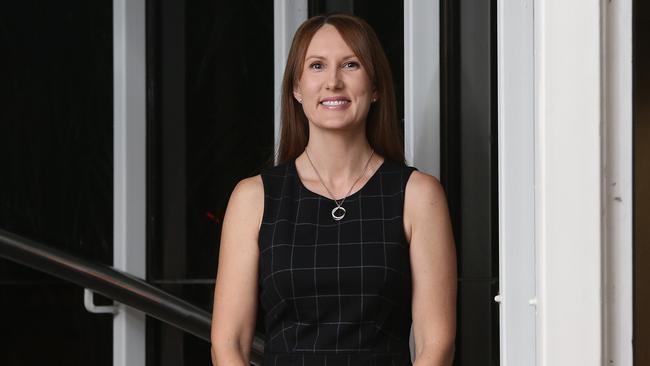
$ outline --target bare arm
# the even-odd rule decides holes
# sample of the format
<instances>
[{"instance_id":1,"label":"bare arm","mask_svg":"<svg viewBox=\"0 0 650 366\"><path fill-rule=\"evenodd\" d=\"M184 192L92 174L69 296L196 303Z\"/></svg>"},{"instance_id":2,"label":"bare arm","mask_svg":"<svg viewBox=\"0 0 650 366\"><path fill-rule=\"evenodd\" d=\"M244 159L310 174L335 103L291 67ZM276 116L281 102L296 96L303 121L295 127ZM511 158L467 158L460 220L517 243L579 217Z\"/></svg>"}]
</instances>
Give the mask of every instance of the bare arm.
<instances>
[{"instance_id":1,"label":"bare arm","mask_svg":"<svg viewBox=\"0 0 650 366\"><path fill-rule=\"evenodd\" d=\"M455 246L444 188L435 177L415 170L407 183L405 203L405 224L410 235L410 258L412 269L413 295L412 304L413 331L415 340L416 356L414 366L452 366L456 328L456 309L457 275Z\"/></svg>"},{"instance_id":2,"label":"bare arm","mask_svg":"<svg viewBox=\"0 0 650 366\"><path fill-rule=\"evenodd\" d=\"M218 268L215 288L211 335L212 348L211 350L213 366L248 366L250 362L250 353L256 325L258 261L259 256L258 243L258 234L264 206L264 190L260 175L241 180L232 192L224 217L221 236Z\"/></svg>"}]
</instances>

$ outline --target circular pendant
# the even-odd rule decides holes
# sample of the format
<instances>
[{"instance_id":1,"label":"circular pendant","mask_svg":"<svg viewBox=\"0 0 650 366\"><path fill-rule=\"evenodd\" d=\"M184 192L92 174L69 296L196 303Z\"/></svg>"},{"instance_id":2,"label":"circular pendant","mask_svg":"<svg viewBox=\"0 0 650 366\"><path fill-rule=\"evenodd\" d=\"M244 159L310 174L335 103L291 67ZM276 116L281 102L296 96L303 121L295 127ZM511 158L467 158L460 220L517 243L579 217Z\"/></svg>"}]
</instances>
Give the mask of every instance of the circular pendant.
<instances>
[{"instance_id":1,"label":"circular pendant","mask_svg":"<svg viewBox=\"0 0 650 366\"><path fill-rule=\"evenodd\" d=\"M345 215L346 211L343 207L339 206L338 206L334 208L331 213L333 218L338 221L339 220L341 220ZM342 214L341 212L339 216L337 216L337 210L342 210Z\"/></svg>"}]
</instances>

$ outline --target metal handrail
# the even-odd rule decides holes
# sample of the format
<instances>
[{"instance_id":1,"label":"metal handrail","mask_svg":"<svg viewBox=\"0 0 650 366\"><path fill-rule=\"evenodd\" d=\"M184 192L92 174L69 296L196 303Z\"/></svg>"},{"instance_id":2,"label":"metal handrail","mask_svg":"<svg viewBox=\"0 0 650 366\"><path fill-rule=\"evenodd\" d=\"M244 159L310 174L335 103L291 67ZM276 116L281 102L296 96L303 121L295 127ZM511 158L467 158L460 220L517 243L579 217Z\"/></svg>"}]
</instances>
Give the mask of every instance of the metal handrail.
<instances>
[{"instance_id":1,"label":"metal handrail","mask_svg":"<svg viewBox=\"0 0 650 366\"><path fill-rule=\"evenodd\" d=\"M211 314L203 309L189 303L162 290L133 275L103 264L95 263L75 256L4 230L0 229L0 256L34 269L41 271L91 290L115 301L134 308L162 321L210 342ZM257 331L252 343L251 358L251 363L255 365L262 365L264 342L262 337Z\"/></svg>"}]
</instances>

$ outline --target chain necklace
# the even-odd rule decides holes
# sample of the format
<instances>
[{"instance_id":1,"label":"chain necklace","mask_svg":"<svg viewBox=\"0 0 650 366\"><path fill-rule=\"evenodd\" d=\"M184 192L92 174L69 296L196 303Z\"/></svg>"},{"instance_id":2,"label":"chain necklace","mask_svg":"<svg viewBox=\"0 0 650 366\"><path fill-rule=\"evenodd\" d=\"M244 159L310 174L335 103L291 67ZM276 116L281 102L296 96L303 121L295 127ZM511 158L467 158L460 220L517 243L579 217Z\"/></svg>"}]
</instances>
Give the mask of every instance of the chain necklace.
<instances>
[{"instance_id":1,"label":"chain necklace","mask_svg":"<svg viewBox=\"0 0 650 366\"><path fill-rule=\"evenodd\" d=\"M305 152L309 161L317 175L321 183L325 188L328 192L334 201L336 206L331 212L333 219L338 221L342 219L345 215L346 211L342 206L343 203L352 190L354 186L358 181L364 174L362 173L353 184L345 197L341 201L340 203L335 199L333 194L327 187L324 182L322 178L315 167L309 156L305 148ZM365 173L368 166L374 153L374 149L373 148L370 156L363 171Z\"/></svg>"}]
</instances>

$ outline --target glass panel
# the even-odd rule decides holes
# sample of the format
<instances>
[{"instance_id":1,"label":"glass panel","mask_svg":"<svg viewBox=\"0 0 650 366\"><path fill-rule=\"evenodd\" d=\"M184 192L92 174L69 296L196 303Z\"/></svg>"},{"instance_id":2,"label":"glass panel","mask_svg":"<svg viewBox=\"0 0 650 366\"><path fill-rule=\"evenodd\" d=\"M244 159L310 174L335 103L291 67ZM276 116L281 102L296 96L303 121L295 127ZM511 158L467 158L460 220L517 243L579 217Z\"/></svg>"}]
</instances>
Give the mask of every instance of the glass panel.
<instances>
[{"instance_id":1,"label":"glass panel","mask_svg":"<svg viewBox=\"0 0 650 366\"><path fill-rule=\"evenodd\" d=\"M239 180L259 173L272 158L274 138L274 99L273 2L265 0L221 1L187 1L149 2L148 18L149 120L148 174L149 206L148 280L163 289L210 310L217 266L221 223L230 194ZM149 318L147 363L151 365L210 364L209 343ZM259 322L258 329L263 330L263 323Z\"/></svg>"},{"instance_id":2,"label":"glass panel","mask_svg":"<svg viewBox=\"0 0 650 366\"><path fill-rule=\"evenodd\" d=\"M498 292L498 284L496 280L466 280L461 277L458 287L458 329L454 365L499 365L499 342L489 342L499 337L498 326L491 327L492 322L498 323L498 303L493 301L493 293Z\"/></svg>"},{"instance_id":3,"label":"glass panel","mask_svg":"<svg viewBox=\"0 0 650 366\"><path fill-rule=\"evenodd\" d=\"M0 36L3 40L2 55L4 66L0 72L3 106L1 110L0 163L2 174L0 181L0 227L84 258L112 265L113 182L112 49L112 2L107 0L88 1L38 2L34 1L6 2L0 16ZM0 258L0 324L11 337L4 337L0 361L2 365L62 364L71 365L112 365L112 316L87 313L83 306L83 290L79 287Z\"/></svg>"},{"instance_id":4,"label":"glass panel","mask_svg":"<svg viewBox=\"0 0 650 366\"><path fill-rule=\"evenodd\" d=\"M496 1L468 0L459 1L441 0L441 181L447 192L458 253L459 279L458 320L455 365L499 365L499 330L498 305L492 300L498 293L498 209L497 153L496 26Z\"/></svg>"}]
</instances>

